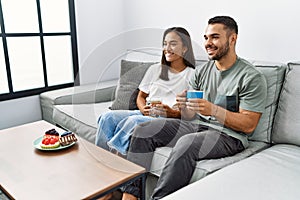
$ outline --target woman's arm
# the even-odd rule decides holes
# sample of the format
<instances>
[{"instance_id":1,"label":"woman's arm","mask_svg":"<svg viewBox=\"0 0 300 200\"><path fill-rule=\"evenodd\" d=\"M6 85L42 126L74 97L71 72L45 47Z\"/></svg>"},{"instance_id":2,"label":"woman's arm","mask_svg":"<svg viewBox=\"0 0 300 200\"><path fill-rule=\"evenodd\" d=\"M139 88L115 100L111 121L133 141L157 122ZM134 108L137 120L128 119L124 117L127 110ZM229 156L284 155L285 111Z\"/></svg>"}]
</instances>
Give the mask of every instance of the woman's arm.
<instances>
[{"instance_id":1,"label":"woman's arm","mask_svg":"<svg viewBox=\"0 0 300 200\"><path fill-rule=\"evenodd\" d=\"M150 106L148 105L146 105L146 99L148 96L148 94L143 92L144 91L139 91L136 102L137 106L143 115L148 116L149 116Z\"/></svg>"}]
</instances>

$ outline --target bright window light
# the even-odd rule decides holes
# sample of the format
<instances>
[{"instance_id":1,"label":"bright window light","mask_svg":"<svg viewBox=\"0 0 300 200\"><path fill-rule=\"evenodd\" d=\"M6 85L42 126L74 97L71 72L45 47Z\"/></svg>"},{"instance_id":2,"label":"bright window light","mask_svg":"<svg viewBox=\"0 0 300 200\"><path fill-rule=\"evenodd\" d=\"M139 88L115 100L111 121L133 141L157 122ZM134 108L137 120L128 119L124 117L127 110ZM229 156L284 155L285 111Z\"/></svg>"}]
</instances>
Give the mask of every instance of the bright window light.
<instances>
[{"instance_id":1,"label":"bright window light","mask_svg":"<svg viewBox=\"0 0 300 200\"><path fill-rule=\"evenodd\" d=\"M26 32L31 33L38 33L39 31L38 20L37 9L36 0L1 0L3 13L3 17L5 22L5 27L6 33L22 33Z\"/></svg>"},{"instance_id":2,"label":"bright window light","mask_svg":"<svg viewBox=\"0 0 300 200\"><path fill-rule=\"evenodd\" d=\"M74 81L73 74L72 54L71 49L71 40L70 36L46 36L48 37L44 37L45 51L46 62L47 70L48 83L50 87L51 86L56 85L64 83L70 83Z\"/></svg>"},{"instance_id":3,"label":"bright window light","mask_svg":"<svg viewBox=\"0 0 300 200\"><path fill-rule=\"evenodd\" d=\"M42 18L43 30L45 33L50 32L70 32L69 12L68 7L68 1L56 0L40 0L41 12Z\"/></svg>"},{"instance_id":4,"label":"bright window light","mask_svg":"<svg viewBox=\"0 0 300 200\"><path fill-rule=\"evenodd\" d=\"M19 91L31 89L36 88L44 87L43 66L41 56L40 37L13 37L11 38L7 38L8 52L10 56L10 65L12 78L13 88L14 91Z\"/></svg>"}]
</instances>

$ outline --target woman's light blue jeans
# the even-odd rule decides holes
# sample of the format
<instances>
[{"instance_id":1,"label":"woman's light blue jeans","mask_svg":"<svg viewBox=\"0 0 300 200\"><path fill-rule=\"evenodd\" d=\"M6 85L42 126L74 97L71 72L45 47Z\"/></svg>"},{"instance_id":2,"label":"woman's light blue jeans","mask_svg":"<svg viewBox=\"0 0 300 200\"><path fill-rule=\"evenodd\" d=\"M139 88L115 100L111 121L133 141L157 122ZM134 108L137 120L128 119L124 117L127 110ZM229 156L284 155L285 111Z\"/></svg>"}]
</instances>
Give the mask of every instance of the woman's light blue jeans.
<instances>
[{"instance_id":1,"label":"woman's light blue jeans","mask_svg":"<svg viewBox=\"0 0 300 200\"><path fill-rule=\"evenodd\" d=\"M114 111L109 111L101 115L98 120L98 126L96 136L95 144L107 150L115 149L122 154L126 155L133 130L135 126L141 123L155 119L154 117L145 116L138 110L112 110Z\"/></svg>"}]
</instances>

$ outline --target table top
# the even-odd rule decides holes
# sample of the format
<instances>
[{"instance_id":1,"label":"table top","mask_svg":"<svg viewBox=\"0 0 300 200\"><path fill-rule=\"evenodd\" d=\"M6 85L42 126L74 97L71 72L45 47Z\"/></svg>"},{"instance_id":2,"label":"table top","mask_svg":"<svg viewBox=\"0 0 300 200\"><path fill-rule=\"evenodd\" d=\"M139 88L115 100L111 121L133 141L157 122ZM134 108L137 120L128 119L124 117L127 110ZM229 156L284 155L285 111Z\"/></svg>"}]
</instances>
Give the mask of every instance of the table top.
<instances>
[{"instance_id":1,"label":"table top","mask_svg":"<svg viewBox=\"0 0 300 200\"><path fill-rule=\"evenodd\" d=\"M85 199L94 197L115 187L145 172L143 168L101 148L77 136L78 140L74 145L68 148L56 151L44 151L36 149L33 144L36 139L44 135L45 131L54 128L60 133L66 132L65 131L45 121L39 121L11 128L0 130L0 187L14 199Z\"/></svg>"}]
</instances>

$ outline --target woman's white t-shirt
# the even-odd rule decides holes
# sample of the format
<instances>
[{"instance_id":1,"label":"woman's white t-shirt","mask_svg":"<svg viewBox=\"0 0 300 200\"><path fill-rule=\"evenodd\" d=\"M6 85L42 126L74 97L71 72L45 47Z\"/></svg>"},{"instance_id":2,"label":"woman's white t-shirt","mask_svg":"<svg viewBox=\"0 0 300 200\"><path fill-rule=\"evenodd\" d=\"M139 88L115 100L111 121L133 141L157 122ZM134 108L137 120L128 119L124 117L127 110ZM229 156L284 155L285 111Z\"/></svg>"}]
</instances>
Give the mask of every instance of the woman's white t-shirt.
<instances>
[{"instance_id":1,"label":"woman's white t-shirt","mask_svg":"<svg viewBox=\"0 0 300 200\"><path fill-rule=\"evenodd\" d=\"M176 103L176 95L184 90L189 88L189 81L193 75L194 73L194 69L190 67L187 67L182 71L178 73L174 73L169 70L168 69L168 74L169 80L167 81L163 80L159 78L162 69L161 64L155 64L149 67L149 68L145 74L139 86L139 90L143 91L144 93L149 94L149 98L158 97L162 99L162 103L167 105L171 107Z\"/></svg>"}]
</instances>

